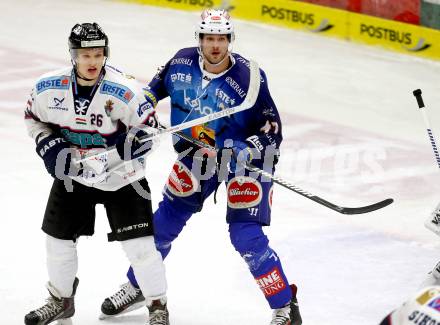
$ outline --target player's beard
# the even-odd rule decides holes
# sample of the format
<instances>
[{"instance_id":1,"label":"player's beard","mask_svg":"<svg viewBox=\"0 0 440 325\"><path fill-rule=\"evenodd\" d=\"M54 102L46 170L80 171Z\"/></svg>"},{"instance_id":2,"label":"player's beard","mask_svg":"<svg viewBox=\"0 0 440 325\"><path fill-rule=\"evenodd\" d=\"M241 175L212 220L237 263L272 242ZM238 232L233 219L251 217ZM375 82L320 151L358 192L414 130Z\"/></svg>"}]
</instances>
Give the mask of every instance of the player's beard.
<instances>
[{"instance_id":1,"label":"player's beard","mask_svg":"<svg viewBox=\"0 0 440 325\"><path fill-rule=\"evenodd\" d=\"M219 64L224 61L228 54L228 51L226 51L223 56L222 56L214 61L211 59L206 55L204 55L204 59L210 64L215 65Z\"/></svg>"},{"instance_id":2,"label":"player's beard","mask_svg":"<svg viewBox=\"0 0 440 325\"><path fill-rule=\"evenodd\" d=\"M206 53L202 46L201 51L203 55L203 59L207 61L208 63L213 65L217 65L224 61L227 56L228 56L229 52L227 49L224 54L219 58L218 59L214 59L213 55L211 54L207 51L209 53Z\"/></svg>"}]
</instances>

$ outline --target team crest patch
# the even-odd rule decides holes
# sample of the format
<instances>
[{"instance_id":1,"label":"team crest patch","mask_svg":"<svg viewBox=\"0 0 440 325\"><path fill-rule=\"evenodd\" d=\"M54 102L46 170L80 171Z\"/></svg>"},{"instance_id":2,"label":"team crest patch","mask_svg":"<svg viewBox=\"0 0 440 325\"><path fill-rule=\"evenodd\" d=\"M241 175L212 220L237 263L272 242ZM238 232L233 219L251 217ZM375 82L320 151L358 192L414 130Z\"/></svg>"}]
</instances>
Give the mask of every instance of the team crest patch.
<instances>
[{"instance_id":1,"label":"team crest patch","mask_svg":"<svg viewBox=\"0 0 440 325\"><path fill-rule=\"evenodd\" d=\"M287 286L277 266L274 269L263 275L255 279L260 288L263 292L266 297L270 297L278 293L287 287Z\"/></svg>"},{"instance_id":2,"label":"team crest patch","mask_svg":"<svg viewBox=\"0 0 440 325\"><path fill-rule=\"evenodd\" d=\"M169 176L167 184L167 188L170 192L176 196L181 197L186 197L191 195L198 189L198 184L197 180L188 168L184 164L177 160L174 165L171 173Z\"/></svg>"},{"instance_id":3,"label":"team crest patch","mask_svg":"<svg viewBox=\"0 0 440 325\"><path fill-rule=\"evenodd\" d=\"M253 207L257 205L261 202L262 196L262 188L260 183L255 179L250 177L244 176L238 176L229 181L227 188L228 202L228 206L231 208L248 208Z\"/></svg>"},{"instance_id":4,"label":"team crest patch","mask_svg":"<svg viewBox=\"0 0 440 325\"><path fill-rule=\"evenodd\" d=\"M42 79L37 83L36 88L37 94L39 94L49 89L62 89L64 90L69 89L70 83L70 78L66 76L59 76L55 77L51 77Z\"/></svg>"},{"instance_id":5,"label":"team crest patch","mask_svg":"<svg viewBox=\"0 0 440 325\"><path fill-rule=\"evenodd\" d=\"M122 85L105 80L102 84L100 88L100 93L110 95L122 101L127 104L129 103L134 96L133 92L128 88Z\"/></svg>"},{"instance_id":6,"label":"team crest patch","mask_svg":"<svg viewBox=\"0 0 440 325\"><path fill-rule=\"evenodd\" d=\"M110 115L114 107L112 106L114 105L113 101L109 100L107 100L105 105L104 108L107 116L110 117Z\"/></svg>"}]
</instances>

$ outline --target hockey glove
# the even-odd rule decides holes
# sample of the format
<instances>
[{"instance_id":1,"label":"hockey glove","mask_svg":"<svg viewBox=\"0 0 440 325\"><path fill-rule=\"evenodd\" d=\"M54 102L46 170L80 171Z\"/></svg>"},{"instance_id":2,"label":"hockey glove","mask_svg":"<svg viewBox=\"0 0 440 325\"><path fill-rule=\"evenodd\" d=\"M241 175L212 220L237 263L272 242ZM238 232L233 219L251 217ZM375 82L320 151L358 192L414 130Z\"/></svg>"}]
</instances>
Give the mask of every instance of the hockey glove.
<instances>
[{"instance_id":1,"label":"hockey glove","mask_svg":"<svg viewBox=\"0 0 440 325\"><path fill-rule=\"evenodd\" d=\"M109 165L108 158L108 154L103 153L97 154L103 149L99 149L95 151L95 153L93 149L88 151L90 155L94 153L99 155L94 158L90 159L82 163L82 180L90 184L97 184L106 181L108 174Z\"/></svg>"},{"instance_id":2,"label":"hockey glove","mask_svg":"<svg viewBox=\"0 0 440 325\"><path fill-rule=\"evenodd\" d=\"M140 157L146 154L151 150L153 145L153 140L149 141L141 142L141 139L146 137L150 134L154 132L156 129L146 126L141 128L133 127L129 131L118 136L115 145L119 156L122 160L127 161L135 159Z\"/></svg>"},{"instance_id":3,"label":"hockey glove","mask_svg":"<svg viewBox=\"0 0 440 325\"><path fill-rule=\"evenodd\" d=\"M251 162L253 158L252 150L247 143L240 141L232 141L231 147L232 151L231 159L229 163L229 171L232 173L236 173L241 171L245 168L246 164Z\"/></svg>"},{"instance_id":4,"label":"hockey glove","mask_svg":"<svg viewBox=\"0 0 440 325\"><path fill-rule=\"evenodd\" d=\"M52 177L56 178L60 178L64 175L70 175L75 173L74 169L71 163L72 153L65 150L70 148L69 144L61 135L52 134L42 139L42 140L37 143L36 151L39 156L43 159L45 166L48 172Z\"/></svg>"}]
</instances>

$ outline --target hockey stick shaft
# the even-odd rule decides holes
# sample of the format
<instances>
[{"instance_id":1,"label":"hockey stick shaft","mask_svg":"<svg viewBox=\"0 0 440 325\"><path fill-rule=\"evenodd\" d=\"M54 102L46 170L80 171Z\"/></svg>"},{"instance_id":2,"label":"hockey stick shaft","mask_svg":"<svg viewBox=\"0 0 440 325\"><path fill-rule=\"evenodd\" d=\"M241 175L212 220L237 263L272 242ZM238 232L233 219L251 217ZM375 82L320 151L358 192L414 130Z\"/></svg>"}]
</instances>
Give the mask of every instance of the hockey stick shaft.
<instances>
[{"instance_id":1,"label":"hockey stick shaft","mask_svg":"<svg viewBox=\"0 0 440 325\"><path fill-rule=\"evenodd\" d=\"M421 89L417 89L413 91L413 95L415 96L421 113L426 127L430 143L434 153L435 159L439 168L440 168L440 157L438 147L432 130L430 124L426 111L426 110L422 96L422 92Z\"/></svg>"},{"instance_id":2,"label":"hockey stick shaft","mask_svg":"<svg viewBox=\"0 0 440 325\"><path fill-rule=\"evenodd\" d=\"M289 182L280 177L276 176L257 167L247 162L246 168L251 171L256 172L262 175L271 179L275 183L286 188L311 200L333 210L343 214L361 214L371 212L385 207L392 203L393 203L393 199L387 199L368 206L349 208L351 207L343 207L330 202L318 196L308 192ZM201 141L188 136L180 132L175 134L185 140L200 147L205 148L212 151L217 151L215 148Z\"/></svg>"},{"instance_id":3,"label":"hockey stick shaft","mask_svg":"<svg viewBox=\"0 0 440 325\"><path fill-rule=\"evenodd\" d=\"M203 116L165 129L159 129L158 132L151 134L140 140L141 143L152 140L156 137L166 134L174 133L199 125L203 124L244 111L254 106L258 97L260 86L260 73L258 64L254 61L249 61L250 75L250 80L248 90L245 98L241 104L234 107L229 108ZM104 154L108 154L117 150L113 145L105 151L90 155L88 155L81 159L76 160L75 163L79 164L88 160L96 158Z\"/></svg>"},{"instance_id":4,"label":"hockey stick shaft","mask_svg":"<svg viewBox=\"0 0 440 325\"><path fill-rule=\"evenodd\" d=\"M430 143L433 150L435 159L439 168L440 168L440 158L438 150L438 147L436 143L434 134L433 134L425 107L422 96L422 92L420 88L413 91L413 95L415 96L425 124L427 131ZM440 234L439 219L439 205L435 209L424 223L425 227L433 232L438 235Z\"/></svg>"}]
</instances>

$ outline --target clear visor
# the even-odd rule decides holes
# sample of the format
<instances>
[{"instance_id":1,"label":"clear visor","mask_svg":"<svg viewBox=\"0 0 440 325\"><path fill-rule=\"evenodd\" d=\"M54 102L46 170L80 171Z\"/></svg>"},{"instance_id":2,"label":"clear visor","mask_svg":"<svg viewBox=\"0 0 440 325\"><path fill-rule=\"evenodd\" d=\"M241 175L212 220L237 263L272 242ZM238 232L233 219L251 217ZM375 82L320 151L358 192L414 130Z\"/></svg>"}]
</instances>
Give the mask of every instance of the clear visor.
<instances>
[{"instance_id":1,"label":"clear visor","mask_svg":"<svg viewBox=\"0 0 440 325\"><path fill-rule=\"evenodd\" d=\"M107 58L105 55L105 48L101 47L99 48L90 48L84 49L86 48L76 49L71 49L70 52L72 60L77 64L81 65L86 64L97 64L104 65L105 61Z\"/></svg>"}]
</instances>

